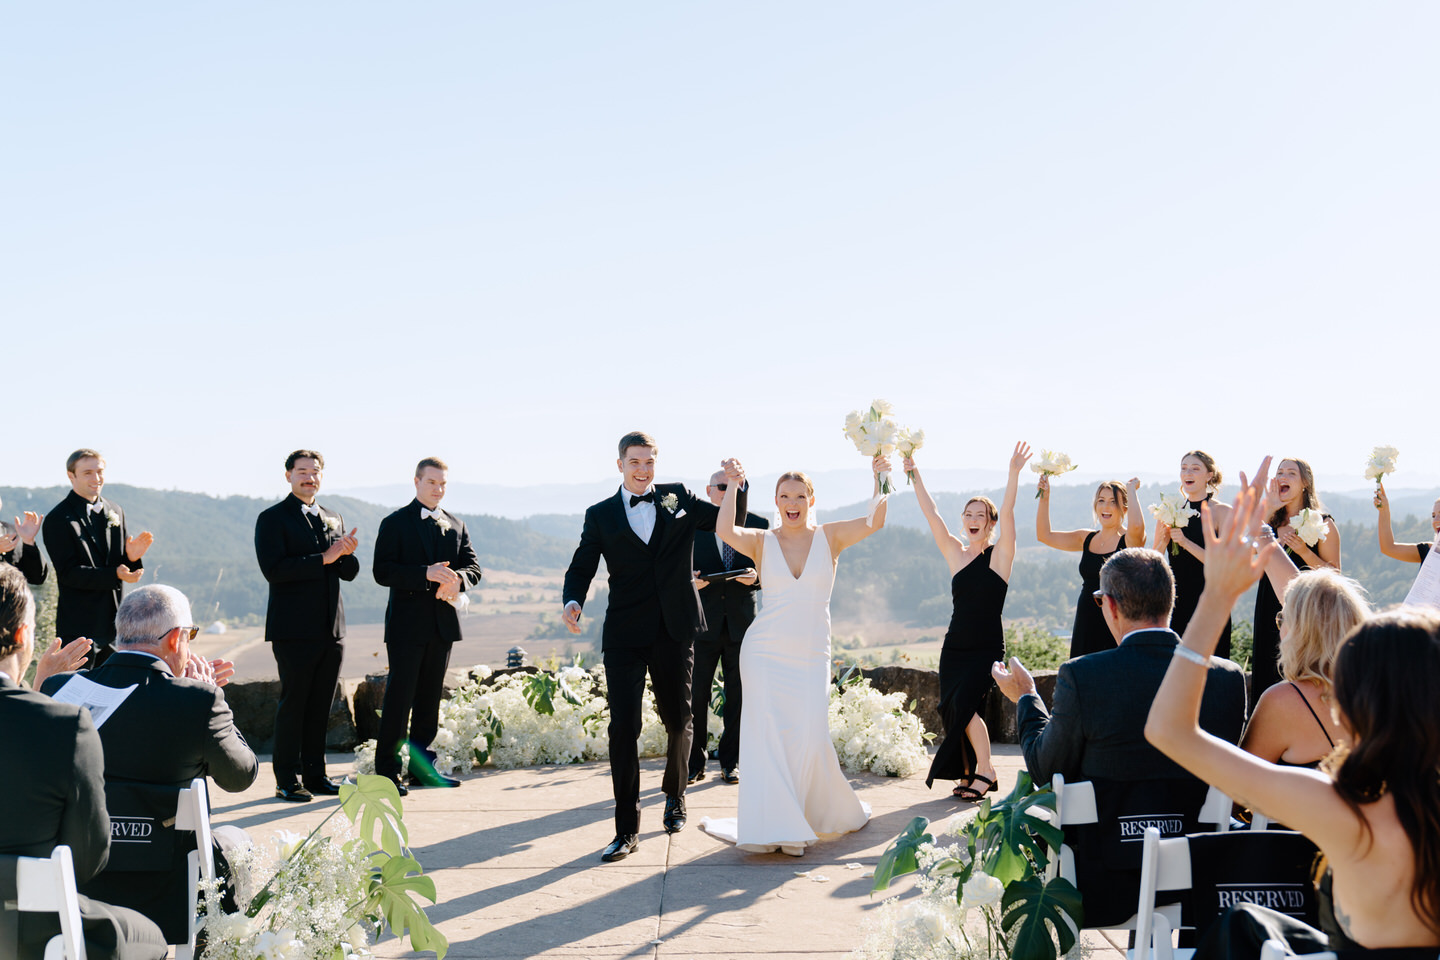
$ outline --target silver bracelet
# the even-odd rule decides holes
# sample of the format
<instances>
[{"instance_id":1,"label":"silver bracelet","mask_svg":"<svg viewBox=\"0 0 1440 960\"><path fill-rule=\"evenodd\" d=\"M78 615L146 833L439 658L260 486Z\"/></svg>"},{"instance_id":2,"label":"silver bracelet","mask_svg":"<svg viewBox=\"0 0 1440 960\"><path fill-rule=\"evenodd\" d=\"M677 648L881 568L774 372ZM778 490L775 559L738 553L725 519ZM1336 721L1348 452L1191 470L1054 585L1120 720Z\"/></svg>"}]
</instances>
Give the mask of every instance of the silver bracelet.
<instances>
[{"instance_id":1,"label":"silver bracelet","mask_svg":"<svg viewBox=\"0 0 1440 960\"><path fill-rule=\"evenodd\" d=\"M1174 649L1173 656L1180 658L1201 666L1209 668L1211 658L1203 655L1181 643L1177 643Z\"/></svg>"}]
</instances>

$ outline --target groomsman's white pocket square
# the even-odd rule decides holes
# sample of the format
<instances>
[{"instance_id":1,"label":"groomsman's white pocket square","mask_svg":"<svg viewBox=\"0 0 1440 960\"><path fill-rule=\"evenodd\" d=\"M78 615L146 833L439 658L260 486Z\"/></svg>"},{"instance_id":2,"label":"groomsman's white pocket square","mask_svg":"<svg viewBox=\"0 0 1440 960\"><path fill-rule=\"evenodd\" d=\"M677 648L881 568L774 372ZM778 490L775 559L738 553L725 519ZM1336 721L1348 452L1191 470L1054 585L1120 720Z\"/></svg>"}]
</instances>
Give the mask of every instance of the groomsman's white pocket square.
<instances>
[{"instance_id":1,"label":"groomsman's white pocket square","mask_svg":"<svg viewBox=\"0 0 1440 960\"><path fill-rule=\"evenodd\" d=\"M681 509L674 515L678 519L683 517L687 514L685 510Z\"/></svg>"}]
</instances>

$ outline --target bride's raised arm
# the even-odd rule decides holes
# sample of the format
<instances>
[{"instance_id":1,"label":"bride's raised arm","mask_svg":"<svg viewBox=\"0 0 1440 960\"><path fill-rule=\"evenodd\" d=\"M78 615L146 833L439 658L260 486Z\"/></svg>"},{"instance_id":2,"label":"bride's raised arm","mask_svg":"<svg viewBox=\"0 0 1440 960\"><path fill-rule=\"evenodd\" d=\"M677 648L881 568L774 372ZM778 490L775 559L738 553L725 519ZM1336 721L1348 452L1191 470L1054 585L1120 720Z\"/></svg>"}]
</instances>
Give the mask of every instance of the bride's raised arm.
<instances>
[{"instance_id":1,"label":"bride's raised arm","mask_svg":"<svg viewBox=\"0 0 1440 960\"><path fill-rule=\"evenodd\" d=\"M741 554L753 559L758 570L764 542L764 530L743 527L736 524L737 519L736 499L740 488L745 482L744 470L738 460L726 460L723 465L727 479L726 486L716 523L716 532L724 542Z\"/></svg>"},{"instance_id":2,"label":"bride's raised arm","mask_svg":"<svg viewBox=\"0 0 1440 960\"><path fill-rule=\"evenodd\" d=\"M864 539L883 527L887 509L887 501L883 499L873 509L870 516L823 524L823 528L831 546L832 554L836 554ZM872 472L874 476L874 485L872 497L880 497L880 484L879 475L883 472L889 472L891 468L889 458L877 457L872 462Z\"/></svg>"}]
</instances>

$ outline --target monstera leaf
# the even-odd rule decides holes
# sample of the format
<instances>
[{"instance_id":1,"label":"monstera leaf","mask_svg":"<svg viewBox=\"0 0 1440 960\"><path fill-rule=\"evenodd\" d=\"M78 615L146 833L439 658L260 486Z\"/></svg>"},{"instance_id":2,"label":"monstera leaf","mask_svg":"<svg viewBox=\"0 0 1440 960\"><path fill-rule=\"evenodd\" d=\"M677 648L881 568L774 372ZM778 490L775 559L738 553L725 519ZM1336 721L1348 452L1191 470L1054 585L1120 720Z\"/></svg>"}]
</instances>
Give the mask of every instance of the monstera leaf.
<instances>
[{"instance_id":1,"label":"monstera leaf","mask_svg":"<svg viewBox=\"0 0 1440 960\"><path fill-rule=\"evenodd\" d=\"M537 713L543 715L554 715L554 696L559 686L554 676L542 672L530 675L524 682L522 689L524 698Z\"/></svg>"},{"instance_id":2,"label":"monstera leaf","mask_svg":"<svg viewBox=\"0 0 1440 960\"><path fill-rule=\"evenodd\" d=\"M394 856L386 861L378 872L372 873L368 894L369 898L368 906L383 915L391 931L398 937L408 936L412 950L434 952L438 960L443 960L448 950L448 940L435 929L422 909L411 897L412 893L435 903L436 892L433 880L422 874L420 864L410 857Z\"/></svg>"},{"instance_id":3,"label":"monstera leaf","mask_svg":"<svg viewBox=\"0 0 1440 960\"><path fill-rule=\"evenodd\" d=\"M1033 878L1008 884L1002 900L1002 927L1008 934L1018 924L1010 960L1057 960L1057 939L1060 953L1066 953L1074 946L1077 930L1083 922L1083 912L1080 893L1068 880L1057 877L1045 883Z\"/></svg>"},{"instance_id":4,"label":"monstera leaf","mask_svg":"<svg viewBox=\"0 0 1440 960\"><path fill-rule=\"evenodd\" d=\"M1008 886L1013 882L1031 877L1048 863L1048 850L1057 850L1063 838L1062 832L1048 820L1036 814L1036 809L1054 809L1054 794L1049 789L1033 792L1033 784L1028 773L1021 771L1015 787L1007 797L990 807L983 803L976 819L980 839L979 848L985 851L982 869Z\"/></svg>"},{"instance_id":5,"label":"monstera leaf","mask_svg":"<svg viewBox=\"0 0 1440 960\"><path fill-rule=\"evenodd\" d=\"M887 847L875 869L872 893L886 889L894 878L918 871L917 850L922 843L933 842L933 837L928 831L929 819L917 816L900 835Z\"/></svg>"},{"instance_id":6,"label":"monstera leaf","mask_svg":"<svg viewBox=\"0 0 1440 960\"><path fill-rule=\"evenodd\" d=\"M342 784L340 788L340 809L354 821L358 820L358 832L372 850L379 849L392 856L399 856L408 842L408 833L403 821L403 805L394 782L389 777L370 774L358 775L356 785ZM377 827L380 835L378 843L375 838Z\"/></svg>"}]
</instances>

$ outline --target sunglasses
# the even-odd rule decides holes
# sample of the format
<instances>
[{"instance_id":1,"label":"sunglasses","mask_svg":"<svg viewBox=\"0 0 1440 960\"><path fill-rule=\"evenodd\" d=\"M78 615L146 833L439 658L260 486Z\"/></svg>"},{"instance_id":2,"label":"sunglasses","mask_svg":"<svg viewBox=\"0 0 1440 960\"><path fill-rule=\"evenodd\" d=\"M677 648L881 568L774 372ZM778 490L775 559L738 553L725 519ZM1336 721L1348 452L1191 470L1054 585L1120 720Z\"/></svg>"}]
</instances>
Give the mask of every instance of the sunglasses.
<instances>
[{"instance_id":1,"label":"sunglasses","mask_svg":"<svg viewBox=\"0 0 1440 960\"><path fill-rule=\"evenodd\" d=\"M727 483L720 483L718 484L712 484L713 488L722 492L726 492L728 485Z\"/></svg>"},{"instance_id":2,"label":"sunglasses","mask_svg":"<svg viewBox=\"0 0 1440 960\"><path fill-rule=\"evenodd\" d=\"M1092 598L1097 606L1103 608L1103 601L1104 597L1109 596L1099 589L1092 592Z\"/></svg>"},{"instance_id":3,"label":"sunglasses","mask_svg":"<svg viewBox=\"0 0 1440 960\"><path fill-rule=\"evenodd\" d=\"M172 631L178 629L185 635L187 642L193 642L202 628L198 626L192 625L190 626L180 626L174 627L167 631L159 637L156 638L155 642L162 641Z\"/></svg>"}]
</instances>

